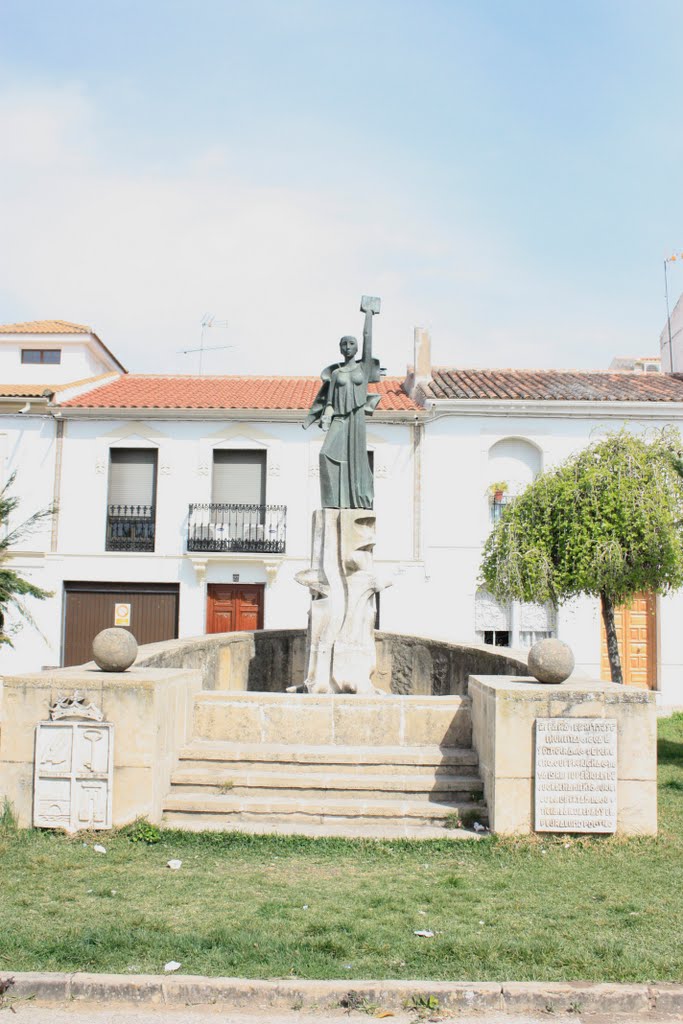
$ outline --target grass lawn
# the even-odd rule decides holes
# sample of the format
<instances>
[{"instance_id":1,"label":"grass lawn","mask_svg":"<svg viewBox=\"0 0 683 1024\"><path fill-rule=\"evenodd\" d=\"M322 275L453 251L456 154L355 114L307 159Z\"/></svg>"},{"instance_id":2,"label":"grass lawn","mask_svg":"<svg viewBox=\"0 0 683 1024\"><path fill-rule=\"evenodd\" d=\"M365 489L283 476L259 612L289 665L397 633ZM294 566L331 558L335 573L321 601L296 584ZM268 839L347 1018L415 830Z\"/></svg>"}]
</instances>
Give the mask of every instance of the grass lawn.
<instances>
[{"instance_id":1,"label":"grass lawn","mask_svg":"<svg viewBox=\"0 0 683 1024\"><path fill-rule=\"evenodd\" d=\"M655 838L527 838L520 840L362 842L164 832L156 845L134 842L122 832L74 838L42 831L18 831L0 826L0 971L49 970L159 973L168 959L181 962L181 973L272 978L413 978L455 980L683 980L683 714L660 722L659 757L660 834ZM183 860L179 872L165 867L170 857ZM434 930L435 938L416 938L416 929ZM108 849L105 856L92 851L98 841Z\"/></svg>"}]
</instances>

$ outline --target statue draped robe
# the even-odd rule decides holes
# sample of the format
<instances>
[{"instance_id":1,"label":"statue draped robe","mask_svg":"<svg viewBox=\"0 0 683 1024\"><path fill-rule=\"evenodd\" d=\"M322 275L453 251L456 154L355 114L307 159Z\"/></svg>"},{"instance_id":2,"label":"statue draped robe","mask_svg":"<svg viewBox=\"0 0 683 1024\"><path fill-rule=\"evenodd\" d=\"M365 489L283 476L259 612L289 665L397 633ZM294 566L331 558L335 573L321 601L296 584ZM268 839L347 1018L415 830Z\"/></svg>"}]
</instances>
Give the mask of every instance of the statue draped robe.
<instances>
[{"instance_id":1,"label":"statue draped robe","mask_svg":"<svg viewBox=\"0 0 683 1024\"><path fill-rule=\"evenodd\" d=\"M353 360L350 364L335 363L323 370L321 377L323 382L304 425L309 426L316 421L320 421L327 408L331 406L332 418L319 457L322 508L356 508L373 509L374 490L367 449L365 417L373 413L380 400L380 395L368 395L368 384L380 381L379 359Z\"/></svg>"}]
</instances>

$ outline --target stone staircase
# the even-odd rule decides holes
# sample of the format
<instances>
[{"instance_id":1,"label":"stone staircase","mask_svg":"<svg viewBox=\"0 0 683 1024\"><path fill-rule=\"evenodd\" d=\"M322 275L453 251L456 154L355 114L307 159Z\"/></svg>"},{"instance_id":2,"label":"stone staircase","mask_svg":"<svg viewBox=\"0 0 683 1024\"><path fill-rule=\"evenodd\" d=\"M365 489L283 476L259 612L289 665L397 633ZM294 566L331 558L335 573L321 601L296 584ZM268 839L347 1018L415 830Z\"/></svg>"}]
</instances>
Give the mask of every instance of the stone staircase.
<instances>
[{"instance_id":1,"label":"stone staircase","mask_svg":"<svg viewBox=\"0 0 683 1024\"><path fill-rule=\"evenodd\" d=\"M469 743L469 703L465 697L421 698L391 696L374 698L272 694L229 694L203 691L195 700L194 734L172 774L170 791L164 803L164 825L194 830L234 830L247 832L389 838L441 838L463 834L451 826L460 818L467 824L488 820L476 756ZM425 731L435 730L437 743L426 743L415 725L426 715ZM363 743L348 743L350 724Z\"/></svg>"}]
</instances>

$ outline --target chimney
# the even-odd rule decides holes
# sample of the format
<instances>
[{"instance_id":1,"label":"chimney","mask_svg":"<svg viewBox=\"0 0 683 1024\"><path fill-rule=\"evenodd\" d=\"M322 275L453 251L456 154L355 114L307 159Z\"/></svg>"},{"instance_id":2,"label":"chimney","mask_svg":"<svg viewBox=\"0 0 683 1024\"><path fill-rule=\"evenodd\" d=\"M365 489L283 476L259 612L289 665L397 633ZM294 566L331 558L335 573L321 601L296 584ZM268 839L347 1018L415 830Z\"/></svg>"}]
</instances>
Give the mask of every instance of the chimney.
<instances>
[{"instance_id":1,"label":"chimney","mask_svg":"<svg viewBox=\"0 0 683 1024\"><path fill-rule=\"evenodd\" d=\"M427 385L431 380L431 339L429 329L422 327L414 327L414 386L423 385Z\"/></svg>"}]
</instances>

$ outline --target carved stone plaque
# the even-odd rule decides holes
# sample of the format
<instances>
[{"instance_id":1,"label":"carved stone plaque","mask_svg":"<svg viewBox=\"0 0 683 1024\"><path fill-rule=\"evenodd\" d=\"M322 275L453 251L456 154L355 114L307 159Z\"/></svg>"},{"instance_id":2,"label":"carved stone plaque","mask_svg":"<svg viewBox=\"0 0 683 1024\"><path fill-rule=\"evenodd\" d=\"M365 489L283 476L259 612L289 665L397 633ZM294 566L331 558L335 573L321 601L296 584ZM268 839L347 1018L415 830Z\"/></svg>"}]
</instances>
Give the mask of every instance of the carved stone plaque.
<instances>
[{"instance_id":1,"label":"carved stone plaque","mask_svg":"<svg viewBox=\"0 0 683 1024\"><path fill-rule=\"evenodd\" d=\"M614 833L617 825L617 720L589 718L549 718L536 720L535 797L535 830L543 832Z\"/></svg>"},{"instance_id":2,"label":"carved stone plaque","mask_svg":"<svg viewBox=\"0 0 683 1024\"><path fill-rule=\"evenodd\" d=\"M70 832L86 829L110 829L112 825L113 740L113 724L90 721L51 721L38 724L36 728L33 823L35 827L63 828Z\"/></svg>"}]
</instances>

